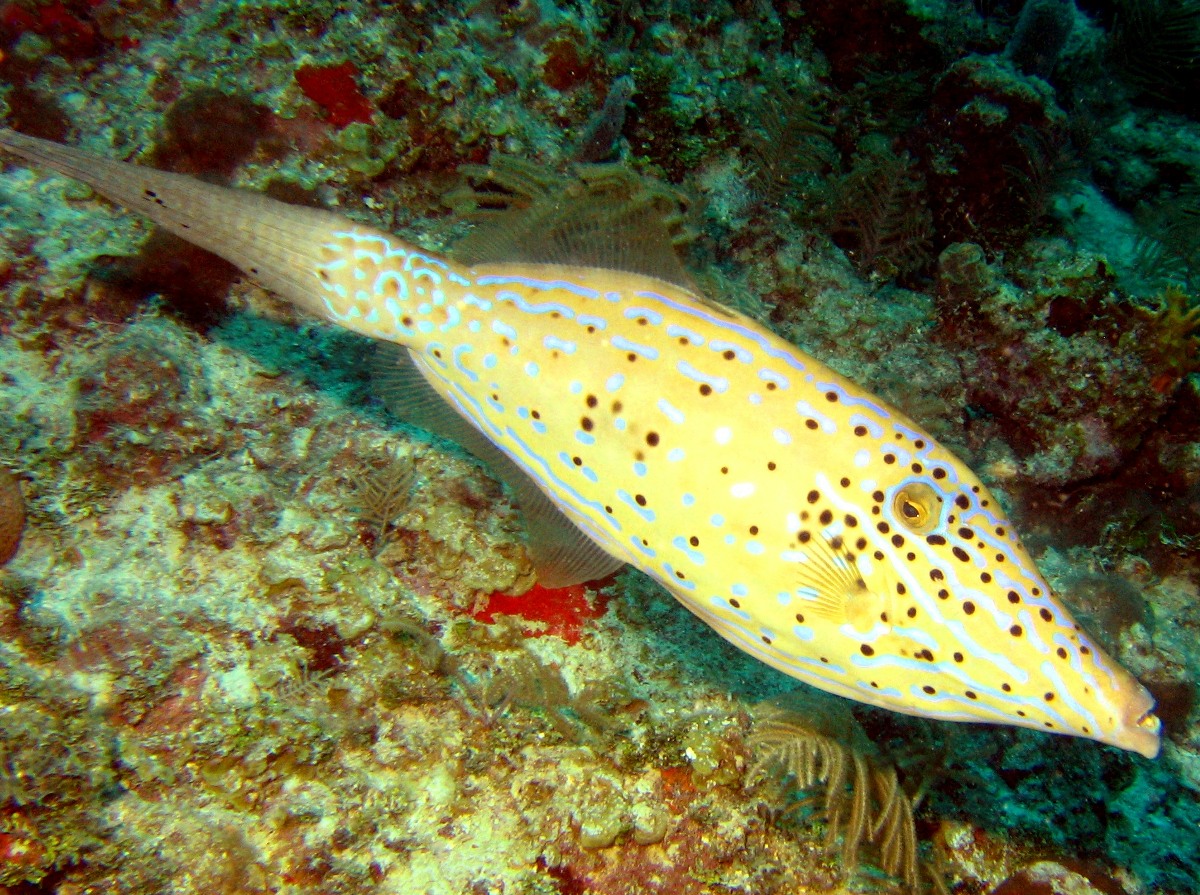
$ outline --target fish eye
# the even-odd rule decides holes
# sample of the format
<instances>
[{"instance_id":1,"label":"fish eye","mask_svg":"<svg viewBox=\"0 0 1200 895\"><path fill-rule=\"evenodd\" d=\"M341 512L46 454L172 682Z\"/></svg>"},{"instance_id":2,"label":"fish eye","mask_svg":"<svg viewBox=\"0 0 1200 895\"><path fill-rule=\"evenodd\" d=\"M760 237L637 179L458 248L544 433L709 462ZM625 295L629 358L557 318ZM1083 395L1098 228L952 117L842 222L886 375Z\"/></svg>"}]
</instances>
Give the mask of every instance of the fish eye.
<instances>
[{"instance_id":1,"label":"fish eye","mask_svg":"<svg viewBox=\"0 0 1200 895\"><path fill-rule=\"evenodd\" d=\"M916 482L905 485L897 490L893 498L893 511L896 519L911 531L917 534L926 534L936 528L940 521L939 507L941 499L932 487L922 482Z\"/></svg>"}]
</instances>

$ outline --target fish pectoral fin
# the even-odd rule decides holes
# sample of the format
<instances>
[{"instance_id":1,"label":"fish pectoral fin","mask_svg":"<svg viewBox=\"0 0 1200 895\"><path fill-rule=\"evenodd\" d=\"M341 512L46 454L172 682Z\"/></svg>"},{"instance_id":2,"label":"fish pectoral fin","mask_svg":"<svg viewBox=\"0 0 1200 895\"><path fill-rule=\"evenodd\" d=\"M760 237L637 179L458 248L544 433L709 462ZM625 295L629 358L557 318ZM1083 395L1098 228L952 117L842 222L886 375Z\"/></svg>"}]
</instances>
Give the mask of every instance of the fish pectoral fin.
<instances>
[{"instance_id":1,"label":"fish pectoral fin","mask_svg":"<svg viewBox=\"0 0 1200 895\"><path fill-rule=\"evenodd\" d=\"M808 613L839 625L848 623L860 630L870 630L880 618L880 613L885 610L884 600L868 587L859 573L852 556L839 539L815 538L806 549L807 559L797 564L799 582L798 593L808 599Z\"/></svg>"},{"instance_id":2,"label":"fish pectoral fin","mask_svg":"<svg viewBox=\"0 0 1200 895\"><path fill-rule=\"evenodd\" d=\"M554 504L520 468L442 397L427 380L407 349L382 342L376 349L377 380L380 384L380 395L390 409L403 419L457 444L484 463L492 474L511 489L525 521L528 552L540 584L547 588L565 587L607 577L620 569L624 562L611 556L588 537Z\"/></svg>"}]
</instances>

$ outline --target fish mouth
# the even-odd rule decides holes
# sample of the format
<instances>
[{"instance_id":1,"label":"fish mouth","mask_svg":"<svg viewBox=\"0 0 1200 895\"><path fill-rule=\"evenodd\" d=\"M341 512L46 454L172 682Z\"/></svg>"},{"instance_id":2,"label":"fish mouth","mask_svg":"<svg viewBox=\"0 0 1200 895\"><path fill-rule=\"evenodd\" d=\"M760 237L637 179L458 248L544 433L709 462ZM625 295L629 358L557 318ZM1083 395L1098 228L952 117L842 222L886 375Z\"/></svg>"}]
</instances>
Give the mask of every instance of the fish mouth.
<instances>
[{"instance_id":1,"label":"fish mouth","mask_svg":"<svg viewBox=\"0 0 1200 895\"><path fill-rule=\"evenodd\" d=\"M1121 726L1114 732L1112 743L1151 759L1156 758L1160 752L1162 725L1161 719L1154 714L1155 700L1139 683L1136 688L1140 691L1135 699L1131 699L1123 714Z\"/></svg>"},{"instance_id":2,"label":"fish mouth","mask_svg":"<svg viewBox=\"0 0 1200 895\"><path fill-rule=\"evenodd\" d=\"M1156 758L1161 748L1161 737L1162 723L1160 718L1151 711L1147 711L1141 715L1130 729L1131 738L1131 745L1128 747L1147 758Z\"/></svg>"}]
</instances>

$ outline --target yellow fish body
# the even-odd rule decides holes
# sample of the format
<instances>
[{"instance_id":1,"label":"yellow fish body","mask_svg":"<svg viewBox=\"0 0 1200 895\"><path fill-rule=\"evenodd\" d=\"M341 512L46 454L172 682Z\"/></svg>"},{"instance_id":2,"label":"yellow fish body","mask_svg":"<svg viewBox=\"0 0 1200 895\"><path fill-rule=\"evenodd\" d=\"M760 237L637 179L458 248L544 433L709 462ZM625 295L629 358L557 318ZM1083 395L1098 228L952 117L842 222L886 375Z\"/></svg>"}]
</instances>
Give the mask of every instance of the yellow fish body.
<instances>
[{"instance_id":1,"label":"yellow fish body","mask_svg":"<svg viewBox=\"0 0 1200 895\"><path fill-rule=\"evenodd\" d=\"M457 265L346 218L96 157L3 130L0 147L33 163L67 174L238 265L259 282L308 311L356 332L405 346L426 382L527 477L587 539L566 538L543 568L550 584L563 584L628 562L654 578L726 639L773 667L821 689L895 711L947 720L1002 723L1085 737L1154 757L1160 748L1160 725L1149 693L1080 629L1040 575L994 498L974 475L914 422L756 323L676 285L644 275L598 268L527 264Z\"/></svg>"}]
</instances>

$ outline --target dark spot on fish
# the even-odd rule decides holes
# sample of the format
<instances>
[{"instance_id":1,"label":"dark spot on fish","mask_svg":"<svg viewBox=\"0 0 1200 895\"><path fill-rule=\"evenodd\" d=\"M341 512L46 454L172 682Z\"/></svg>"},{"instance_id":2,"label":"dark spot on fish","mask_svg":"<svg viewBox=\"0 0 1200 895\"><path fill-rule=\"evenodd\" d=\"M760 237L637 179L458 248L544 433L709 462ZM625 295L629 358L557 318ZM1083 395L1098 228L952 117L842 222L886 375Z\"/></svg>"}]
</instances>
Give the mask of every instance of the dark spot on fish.
<instances>
[{"instance_id":1,"label":"dark spot on fish","mask_svg":"<svg viewBox=\"0 0 1200 895\"><path fill-rule=\"evenodd\" d=\"M925 443L922 439L918 439L914 442L914 446L919 450L925 448Z\"/></svg>"},{"instance_id":2,"label":"dark spot on fish","mask_svg":"<svg viewBox=\"0 0 1200 895\"><path fill-rule=\"evenodd\" d=\"M861 537L856 540L855 545L856 549L861 551L866 549L868 545L868 541L864 538Z\"/></svg>"},{"instance_id":3,"label":"dark spot on fish","mask_svg":"<svg viewBox=\"0 0 1200 895\"><path fill-rule=\"evenodd\" d=\"M805 421L806 427L811 430L815 430L819 428L819 423L815 420L810 418Z\"/></svg>"},{"instance_id":4,"label":"dark spot on fish","mask_svg":"<svg viewBox=\"0 0 1200 895\"><path fill-rule=\"evenodd\" d=\"M956 545L952 549L953 555L959 560L963 562L969 562L969 555L960 547Z\"/></svg>"},{"instance_id":5,"label":"dark spot on fish","mask_svg":"<svg viewBox=\"0 0 1200 895\"><path fill-rule=\"evenodd\" d=\"M934 568L929 573L931 580L938 581L944 580L944 574L939 568Z\"/></svg>"},{"instance_id":6,"label":"dark spot on fish","mask_svg":"<svg viewBox=\"0 0 1200 895\"><path fill-rule=\"evenodd\" d=\"M577 466L582 466L583 460L579 457L575 455L572 459L573 464Z\"/></svg>"},{"instance_id":7,"label":"dark spot on fish","mask_svg":"<svg viewBox=\"0 0 1200 895\"><path fill-rule=\"evenodd\" d=\"M1020 597L1018 593L1010 590L1007 594L1007 598L1010 603L1014 605L1020 603Z\"/></svg>"},{"instance_id":8,"label":"dark spot on fish","mask_svg":"<svg viewBox=\"0 0 1200 895\"><path fill-rule=\"evenodd\" d=\"M806 497L808 503L813 504L817 502L820 498L820 493L816 490L811 490Z\"/></svg>"},{"instance_id":9,"label":"dark spot on fish","mask_svg":"<svg viewBox=\"0 0 1200 895\"><path fill-rule=\"evenodd\" d=\"M735 351L726 349L722 355L726 360L733 360L736 356Z\"/></svg>"},{"instance_id":10,"label":"dark spot on fish","mask_svg":"<svg viewBox=\"0 0 1200 895\"><path fill-rule=\"evenodd\" d=\"M764 644L769 645L773 642L770 637L763 634L761 638L763 640Z\"/></svg>"},{"instance_id":11,"label":"dark spot on fish","mask_svg":"<svg viewBox=\"0 0 1200 895\"><path fill-rule=\"evenodd\" d=\"M973 700L977 699L977 696L975 692L970 690L966 690L965 695L966 697Z\"/></svg>"},{"instance_id":12,"label":"dark spot on fish","mask_svg":"<svg viewBox=\"0 0 1200 895\"><path fill-rule=\"evenodd\" d=\"M975 538L975 534L971 528L963 527L957 531L960 537L966 540L971 540Z\"/></svg>"},{"instance_id":13,"label":"dark spot on fish","mask_svg":"<svg viewBox=\"0 0 1200 895\"><path fill-rule=\"evenodd\" d=\"M588 395L586 398L586 405L590 408L594 408L598 405L598 400L595 395Z\"/></svg>"},{"instance_id":14,"label":"dark spot on fish","mask_svg":"<svg viewBox=\"0 0 1200 895\"><path fill-rule=\"evenodd\" d=\"M822 511L819 517L819 520L822 525L829 525L832 521L833 516L830 510L827 509Z\"/></svg>"},{"instance_id":15,"label":"dark spot on fish","mask_svg":"<svg viewBox=\"0 0 1200 895\"><path fill-rule=\"evenodd\" d=\"M699 544L699 540L697 536L692 536L689 538L689 542L692 547L697 547Z\"/></svg>"},{"instance_id":16,"label":"dark spot on fish","mask_svg":"<svg viewBox=\"0 0 1200 895\"><path fill-rule=\"evenodd\" d=\"M797 622L803 624L806 618L801 613L797 613L795 616Z\"/></svg>"},{"instance_id":17,"label":"dark spot on fish","mask_svg":"<svg viewBox=\"0 0 1200 895\"><path fill-rule=\"evenodd\" d=\"M1009 628L1010 634L1014 637L1019 637L1023 635L1023 630L1021 626L1014 624Z\"/></svg>"},{"instance_id":18,"label":"dark spot on fish","mask_svg":"<svg viewBox=\"0 0 1200 895\"><path fill-rule=\"evenodd\" d=\"M894 547L898 548L903 546L905 542L903 536L899 534L896 534L892 536L891 540Z\"/></svg>"},{"instance_id":19,"label":"dark spot on fish","mask_svg":"<svg viewBox=\"0 0 1200 895\"><path fill-rule=\"evenodd\" d=\"M623 406L622 402L618 401L614 401L612 404L612 412L615 414L619 413L623 410Z\"/></svg>"},{"instance_id":20,"label":"dark spot on fish","mask_svg":"<svg viewBox=\"0 0 1200 895\"><path fill-rule=\"evenodd\" d=\"M933 546L940 546L945 545L946 542L944 537L939 535L933 534L935 535L928 535L926 539L927 543Z\"/></svg>"},{"instance_id":21,"label":"dark spot on fish","mask_svg":"<svg viewBox=\"0 0 1200 895\"><path fill-rule=\"evenodd\" d=\"M632 363L636 361L637 357L636 353L631 352L627 354L627 360Z\"/></svg>"},{"instance_id":22,"label":"dark spot on fish","mask_svg":"<svg viewBox=\"0 0 1200 895\"><path fill-rule=\"evenodd\" d=\"M953 652L953 658L955 662L960 664L964 662L964 655L960 652Z\"/></svg>"},{"instance_id":23,"label":"dark spot on fish","mask_svg":"<svg viewBox=\"0 0 1200 895\"><path fill-rule=\"evenodd\" d=\"M611 515L613 512L613 508L610 506L606 505L604 508L606 513Z\"/></svg>"},{"instance_id":24,"label":"dark spot on fish","mask_svg":"<svg viewBox=\"0 0 1200 895\"><path fill-rule=\"evenodd\" d=\"M767 390L772 391L778 388L774 382L767 382L766 386Z\"/></svg>"},{"instance_id":25,"label":"dark spot on fish","mask_svg":"<svg viewBox=\"0 0 1200 895\"><path fill-rule=\"evenodd\" d=\"M876 490L872 495L872 499L878 503L882 503L885 498L884 492Z\"/></svg>"},{"instance_id":26,"label":"dark spot on fish","mask_svg":"<svg viewBox=\"0 0 1200 895\"><path fill-rule=\"evenodd\" d=\"M844 477L839 480L840 486L844 488L849 487L851 483L850 479Z\"/></svg>"},{"instance_id":27,"label":"dark spot on fish","mask_svg":"<svg viewBox=\"0 0 1200 895\"><path fill-rule=\"evenodd\" d=\"M712 391L711 386L706 383L702 383L699 387L699 392L702 396L706 396L711 395Z\"/></svg>"},{"instance_id":28,"label":"dark spot on fish","mask_svg":"<svg viewBox=\"0 0 1200 895\"><path fill-rule=\"evenodd\" d=\"M585 416L580 419L580 426L583 431L588 432L592 431L594 427L594 423L591 418Z\"/></svg>"},{"instance_id":29,"label":"dark spot on fish","mask_svg":"<svg viewBox=\"0 0 1200 895\"><path fill-rule=\"evenodd\" d=\"M884 455L883 459L886 464L894 464L896 461L896 456L890 453Z\"/></svg>"},{"instance_id":30,"label":"dark spot on fish","mask_svg":"<svg viewBox=\"0 0 1200 895\"><path fill-rule=\"evenodd\" d=\"M767 466L768 470L773 471L776 469L776 463L773 461L768 461Z\"/></svg>"},{"instance_id":31,"label":"dark spot on fish","mask_svg":"<svg viewBox=\"0 0 1200 895\"><path fill-rule=\"evenodd\" d=\"M886 521L882 521L877 524L877 529L882 533L886 534L891 530L889 525Z\"/></svg>"},{"instance_id":32,"label":"dark spot on fish","mask_svg":"<svg viewBox=\"0 0 1200 895\"><path fill-rule=\"evenodd\" d=\"M976 609L975 604L970 601L965 601L963 604L963 610L966 615L973 615Z\"/></svg>"},{"instance_id":33,"label":"dark spot on fish","mask_svg":"<svg viewBox=\"0 0 1200 895\"><path fill-rule=\"evenodd\" d=\"M536 410L531 410L530 414L533 419L538 420L540 419L540 412Z\"/></svg>"},{"instance_id":34,"label":"dark spot on fish","mask_svg":"<svg viewBox=\"0 0 1200 895\"><path fill-rule=\"evenodd\" d=\"M917 611L915 607L909 607L906 613L909 619L916 618Z\"/></svg>"},{"instance_id":35,"label":"dark spot on fish","mask_svg":"<svg viewBox=\"0 0 1200 895\"><path fill-rule=\"evenodd\" d=\"M1064 660L1068 658L1068 654L1064 647L1057 647L1056 653L1060 659L1064 659Z\"/></svg>"},{"instance_id":36,"label":"dark spot on fish","mask_svg":"<svg viewBox=\"0 0 1200 895\"><path fill-rule=\"evenodd\" d=\"M947 474L945 470L939 467L935 467L932 471L932 475L936 480L940 480L945 478Z\"/></svg>"},{"instance_id":37,"label":"dark spot on fish","mask_svg":"<svg viewBox=\"0 0 1200 895\"><path fill-rule=\"evenodd\" d=\"M833 391L830 391L825 393L826 400L832 403L836 403L839 399L837 393Z\"/></svg>"},{"instance_id":38,"label":"dark spot on fish","mask_svg":"<svg viewBox=\"0 0 1200 895\"><path fill-rule=\"evenodd\" d=\"M931 695L936 694L936 689L929 685L925 685L921 688L926 694Z\"/></svg>"},{"instance_id":39,"label":"dark spot on fish","mask_svg":"<svg viewBox=\"0 0 1200 895\"><path fill-rule=\"evenodd\" d=\"M865 426L859 425L854 428L853 432L855 436L859 437L863 437L867 435L868 431Z\"/></svg>"},{"instance_id":40,"label":"dark spot on fish","mask_svg":"<svg viewBox=\"0 0 1200 895\"><path fill-rule=\"evenodd\" d=\"M643 508L646 504L646 500L645 496L640 494L636 494L634 498L636 503Z\"/></svg>"},{"instance_id":41,"label":"dark spot on fish","mask_svg":"<svg viewBox=\"0 0 1200 895\"><path fill-rule=\"evenodd\" d=\"M1056 695L1052 692L1047 692L1042 695L1045 702L1052 702Z\"/></svg>"},{"instance_id":42,"label":"dark spot on fish","mask_svg":"<svg viewBox=\"0 0 1200 895\"><path fill-rule=\"evenodd\" d=\"M728 467L721 467L720 471L722 475L727 475L729 470L728 471Z\"/></svg>"},{"instance_id":43,"label":"dark spot on fish","mask_svg":"<svg viewBox=\"0 0 1200 895\"><path fill-rule=\"evenodd\" d=\"M1051 622L1053 619L1053 615L1048 608L1043 607L1039 609L1039 614L1042 619L1047 622Z\"/></svg>"},{"instance_id":44,"label":"dark spot on fish","mask_svg":"<svg viewBox=\"0 0 1200 895\"><path fill-rule=\"evenodd\" d=\"M751 525L748 530L751 536L756 536L759 532L759 528L755 525Z\"/></svg>"},{"instance_id":45,"label":"dark spot on fish","mask_svg":"<svg viewBox=\"0 0 1200 895\"><path fill-rule=\"evenodd\" d=\"M984 572L980 574L980 579L982 583L986 584L992 582L992 577L988 572Z\"/></svg>"},{"instance_id":46,"label":"dark spot on fish","mask_svg":"<svg viewBox=\"0 0 1200 895\"><path fill-rule=\"evenodd\" d=\"M1081 655L1085 655L1086 656L1091 654L1091 651L1089 647L1085 645L1080 645L1080 651Z\"/></svg>"},{"instance_id":47,"label":"dark spot on fish","mask_svg":"<svg viewBox=\"0 0 1200 895\"><path fill-rule=\"evenodd\" d=\"M657 446L659 443L659 437L658 433L652 431L647 433L645 437L646 443L650 446Z\"/></svg>"},{"instance_id":48,"label":"dark spot on fish","mask_svg":"<svg viewBox=\"0 0 1200 895\"><path fill-rule=\"evenodd\" d=\"M911 465L911 468L914 473L921 473L923 470L922 464L913 462Z\"/></svg>"},{"instance_id":49,"label":"dark spot on fish","mask_svg":"<svg viewBox=\"0 0 1200 895\"><path fill-rule=\"evenodd\" d=\"M869 657L874 655L874 649L870 645L866 644L860 644L860 650L863 655Z\"/></svg>"},{"instance_id":50,"label":"dark spot on fish","mask_svg":"<svg viewBox=\"0 0 1200 895\"><path fill-rule=\"evenodd\" d=\"M970 508L970 502L969 498L962 494L958 494L955 499L955 504L960 508L964 510Z\"/></svg>"},{"instance_id":51,"label":"dark spot on fish","mask_svg":"<svg viewBox=\"0 0 1200 895\"><path fill-rule=\"evenodd\" d=\"M802 531L798 533L797 537L800 543L808 543L811 538L810 532L806 531Z\"/></svg>"},{"instance_id":52,"label":"dark spot on fish","mask_svg":"<svg viewBox=\"0 0 1200 895\"><path fill-rule=\"evenodd\" d=\"M858 523L856 517L848 513L844 518L844 522L846 526L852 528L857 527Z\"/></svg>"}]
</instances>

